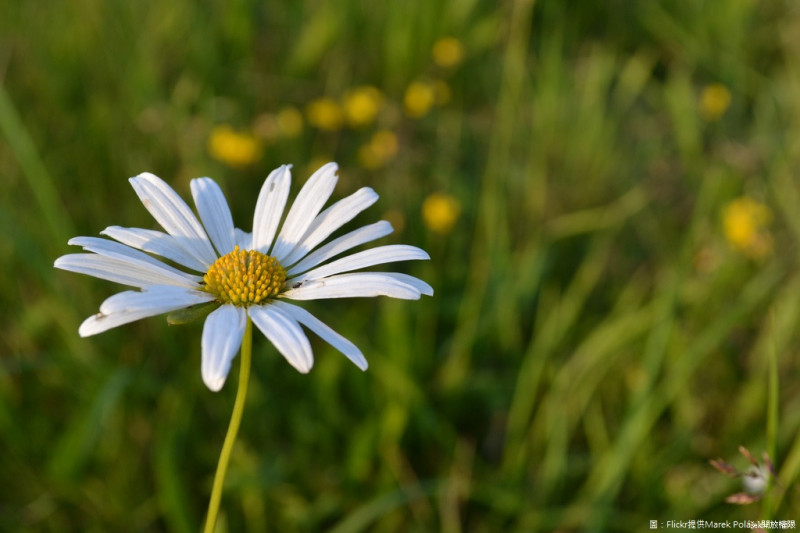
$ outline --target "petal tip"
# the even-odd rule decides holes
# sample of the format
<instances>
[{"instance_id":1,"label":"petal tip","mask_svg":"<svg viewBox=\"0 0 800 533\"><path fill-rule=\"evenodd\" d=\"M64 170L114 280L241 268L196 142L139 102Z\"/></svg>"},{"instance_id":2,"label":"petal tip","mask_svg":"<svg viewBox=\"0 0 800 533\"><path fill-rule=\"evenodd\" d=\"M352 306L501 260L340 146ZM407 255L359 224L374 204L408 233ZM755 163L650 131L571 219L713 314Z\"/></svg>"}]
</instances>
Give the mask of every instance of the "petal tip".
<instances>
[{"instance_id":1,"label":"petal tip","mask_svg":"<svg viewBox=\"0 0 800 533\"><path fill-rule=\"evenodd\" d=\"M213 392L219 392L223 386L226 380L226 377L216 375L210 376L204 375L203 378L204 383L207 387L207 388Z\"/></svg>"}]
</instances>

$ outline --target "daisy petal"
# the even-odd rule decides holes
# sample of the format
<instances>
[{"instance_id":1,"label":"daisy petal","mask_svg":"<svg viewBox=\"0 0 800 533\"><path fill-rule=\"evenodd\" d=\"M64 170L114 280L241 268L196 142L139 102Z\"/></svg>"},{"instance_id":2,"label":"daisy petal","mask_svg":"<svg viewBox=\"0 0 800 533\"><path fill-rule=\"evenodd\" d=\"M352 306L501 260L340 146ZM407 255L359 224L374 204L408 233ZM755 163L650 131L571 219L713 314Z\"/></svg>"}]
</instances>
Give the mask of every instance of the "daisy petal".
<instances>
[{"instance_id":1,"label":"daisy petal","mask_svg":"<svg viewBox=\"0 0 800 533\"><path fill-rule=\"evenodd\" d=\"M313 354L308 339L295 319L284 313L271 304L262 306L252 306L248 308L248 313L253 322L272 343L291 365L302 373L308 373L313 365Z\"/></svg>"},{"instance_id":2,"label":"daisy petal","mask_svg":"<svg viewBox=\"0 0 800 533\"><path fill-rule=\"evenodd\" d=\"M283 165L270 173L263 185L257 200L253 221L252 248L263 253L267 252L272 243L288 197L291 181L291 165Z\"/></svg>"},{"instance_id":3,"label":"daisy petal","mask_svg":"<svg viewBox=\"0 0 800 533\"><path fill-rule=\"evenodd\" d=\"M202 281L202 277L189 274L179 270L156 259L140 251L120 243L105 239L93 237L75 237L68 241L68 245L73 245L82 246L84 250L90 251L103 256L130 262L135 264L146 263L160 270L166 271L177 276L181 279L188 279L198 283Z\"/></svg>"},{"instance_id":4,"label":"daisy petal","mask_svg":"<svg viewBox=\"0 0 800 533\"><path fill-rule=\"evenodd\" d=\"M360 245L377 239L392 233L393 229L391 225L388 221L379 221L379 222L359 228L328 243L307 256L302 260L287 271L288 275L292 276L305 271L338 255L343 252Z\"/></svg>"},{"instance_id":5,"label":"daisy petal","mask_svg":"<svg viewBox=\"0 0 800 533\"><path fill-rule=\"evenodd\" d=\"M429 285L416 278L404 274L368 272L359 273L342 274L312 281L304 282L300 287L287 290L280 296L296 300L310 300L335 298L388 296L400 299L414 300L419 299L421 294L432 295L433 291Z\"/></svg>"},{"instance_id":6,"label":"daisy petal","mask_svg":"<svg viewBox=\"0 0 800 533\"><path fill-rule=\"evenodd\" d=\"M368 369L368 363L359 349L350 341L332 329L303 308L283 302L275 301L271 305L277 307L286 314L311 330L342 353L358 367L362 370Z\"/></svg>"},{"instance_id":7,"label":"daisy petal","mask_svg":"<svg viewBox=\"0 0 800 533\"><path fill-rule=\"evenodd\" d=\"M245 250L250 250L254 249L253 244L253 233L248 233L238 228L235 228L235 240L240 249Z\"/></svg>"},{"instance_id":8,"label":"daisy petal","mask_svg":"<svg viewBox=\"0 0 800 533\"><path fill-rule=\"evenodd\" d=\"M433 296L434 292L433 288L427 283L415 277L406 274L398 273L384 273L382 274L393 279L397 282L409 285L419 291L421 295Z\"/></svg>"},{"instance_id":9,"label":"daisy petal","mask_svg":"<svg viewBox=\"0 0 800 533\"><path fill-rule=\"evenodd\" d=\"M361 212L369 207L377 201L378 195L370 187L364 187L348 197L335 203L317 216L312 223L301 240L291 253L287 256L283 264L290 265L299 260L335 231L348 222Z\"/></svg>"},{"instance_id":10,"label":"daisy petal","mask_svg":"<svg viewBox=\"0 0 800 533\"><path fill-rule=\"evenodd\" d=\"M212 295L200 291L188 290L180 287L151 285L142 291L127 291L114 295L107 299L101 304L99 313L90 317L82 323L79 329L80 336L84 337L97 334L112 328L144 318L176 310L185 307L214 300Z\"/></svg>"},{"instance_id":11,"label":"daisy petal","mask_svg":"<svg viewBox=\"0 0 800 533\"><path fill-rule=\"evenodd\" d=\"M204 227L220 256L227 254L234 250L234 229L232 216L223 192L215 181L206 177L192 180L190 184L193 198Z\"/></svg>"},{"instance_id":12,"label":"daisy petal","mask_svg":"<svg viewBox=\"0 0 800 533\"><path fill-rule=\"evenodd\" d=\"M69 254L58 258L54 263L54 267L73 272L80 273L122 284L142 288L153 285L168 285L184 287L190 289L198 288L197 283L191 280L186 276L177 276L166 270L160 269L146 263L138 263L133 260L122 260L114 258L101 256L93 253L87 254Z\"/></svg>"},{"instance_id":13,"label":"daisy petal","mask_svg":"<svg viewBox=\"0 0 800 533\"><path fill-rule=\"evenodd\" d=\"M172 188L155 175L148 173L144 173L130 179L131 184L145 207L165 230L176 239L179 246L204 264L206 269L217 260L217 256L213 249L203 228L188 206Z\"/></svg>"},{"instance_id":14,"label":"daisy petal","mask_svg":"<svg viewBox=\"0 0 800 533\"><path fill-rule=\"evenodd\" d=\"M99 232L124 244L146 252L161 256L193 270L204 272L207 268L204 264L182 249L171 235L155 230L136 228L127 228L116 226L111 226Z\"/></svg>"},{"instance_id":15,"label":"daisy petal","mask_svg":"<svg viewBox=\"0 0 800 533\"><path fill-rule=\"evenodd\" d=\"M246 325L247 316L244 308L227 305L222 305L221 307L209 314L205 321L202 336L202 353L201 372L203 381L209 389L215 392L220 390L224 384L231 367L231 363L241 345Z\"/></svg>"},{"instance_id":16,"label":"daisy petal","mask_svg":"<svg viewBox=\"0 0 800 533\"><path fill-rule=\"evenodd\" d=\"M424 250L410 245L387 245L366 250L342 258L325 265L316 268L300 276L304 280L311 280L320 279L332 275L384 263L411 260L426 260L430 257Z\"/></svg>"},{"instance_id":17,"label":"daisy petal","mask_svg":"<svg viewBox=\"0 0 800 533\"><path fill-rule=\"evenodd\" d=\"M302 188L289 211L280 233L270 254L282 262L287 255L298 243L330 196L338 180L337 174L338 166L334 163L328 163L315 172Z\"/></svg>"}]
</instances>

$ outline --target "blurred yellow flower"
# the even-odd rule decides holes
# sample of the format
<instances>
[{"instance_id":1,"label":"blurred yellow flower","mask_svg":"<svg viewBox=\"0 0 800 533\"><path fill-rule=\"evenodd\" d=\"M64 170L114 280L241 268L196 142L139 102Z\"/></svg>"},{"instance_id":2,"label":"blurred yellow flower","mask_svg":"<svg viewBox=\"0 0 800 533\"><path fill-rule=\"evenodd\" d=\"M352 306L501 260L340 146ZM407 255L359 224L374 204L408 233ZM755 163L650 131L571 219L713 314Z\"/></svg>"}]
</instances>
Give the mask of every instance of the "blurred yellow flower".
<instances>
[{"instance_id":1,"label":"blurred yellow flower","mask_svg":"<svg viewBox=\"0 0 800 533\"><path fill-rule=\"evenodd\" d=\"M454 67L462 61L464 53L464 49L462 43L457 39L453 37L445 37L438 40L434 45L432 51L433 61L439 66L445 68Z\"/></svg>"},{"instance_id":2,"label":"blurred yellow flower","mask_svg":"<svg viewBox=\"0 0 800 533\"><path fill-rule=\"evenodd\" d=\"M262 147L258 138L248 133L242 133L234 131L229 125L220 125L213 128L208 141L208 149L212 157L232 167L239 167L248 165L253 163L260 159Z\"/></svg>"},{"instance_id":3,"label":"blurred yellow flower","mask_svg":"<svg viewBox=\"0 0 800 533\"><path fill-rule=\"evenodd\" d=\"M398 149L398 141L396 136L393 132L386 130L378 130L372 137L369 142L361 146L358 153L359 161L364 168L371 169L376 169L381 167L396 156Z\"/></svg>"},{"instance_id":4,"label":"blurred yellow flower","mask_svg":"<svg viewBox=\"0 0 800 533\"><path fill-rule=\"evenodd\" d=\"M426 226L432 231L443 235L447 234L451 231L460 215L461 210L461 206L458 200L453 196L441 193L433 193L424 200L422 207L423 220Z\"/></svg>"},{"instance_id":5,"label":"blurred yellow flower","mask_svg":"<svg viewBox=\"0 0 800 533\"><path fill-rule=\"evenodd\" d=\"M773 243L772 238L767 228L772 221L772 212L767 206L748 197L744 196L729 202L723 209L722 218L724 233L727 240L731 246L746 256L756 260L771 254Z\"/></svg>"},{"instance_id":6,"label":"blurred yellow flower","mask_svg":"<svg viewBox=\"0 0 800 533\"><path fill-rule=\"evenodd\" d=\"M280 135L287 138L293 138L299 136L303 129L303 118L301 113L297 108L290 106L280 109L275 118Z\"/></svg>"},{"instance_id":7,"label":"blurred yellow flower","mask_svg":"<svg viewBox=\"0 0 800 533\"><path fill-rule=\"evenodd\" d=\"M420 118L428 113L435 102L436 96L435 86L431 83L419 81L415 81L410 84L405 91L404 100L404 106L407 115L413 118Z\"/></svg>"},{"instance_id":8,"label":"blurred yellow flower","mask_svg":"<svg viewBox=\"0 0 800 533\"><path fill-rule=\"evenodd\" d=\"M341 107L334 99L327 97L323 97L312 101L307 106L306 111L308 122L313 126L323 130L331 131L335 131L341 128L344 119L344 115Z\"/></svg>"},{"instance_id":9,"label":"blurred yellow flower","mask_svg":"<svg viewBox=\"0 0 800 533\"><path fill-rule=\"evenodd\" d=\"M719 83L706 86L702 91L700 103L700 112L704 119L711 122L719 120L729 108L731 101L731 94L728 88Z\"/></svg>"},{"instance_id":10,"label":"blurred yellow flower","mask_svg":"<svg viewBox=\"0 0 800 533\"><path fill-rule=\"evenodd\" d=\"M346 119L349 124L354 127L362 127L371 124L376 118L378 114L382 100L382 96L380 91L374 87L370 86L362 86L349 91L345 96L343 100L343 106Z\"/></svg>"}]
</instances>

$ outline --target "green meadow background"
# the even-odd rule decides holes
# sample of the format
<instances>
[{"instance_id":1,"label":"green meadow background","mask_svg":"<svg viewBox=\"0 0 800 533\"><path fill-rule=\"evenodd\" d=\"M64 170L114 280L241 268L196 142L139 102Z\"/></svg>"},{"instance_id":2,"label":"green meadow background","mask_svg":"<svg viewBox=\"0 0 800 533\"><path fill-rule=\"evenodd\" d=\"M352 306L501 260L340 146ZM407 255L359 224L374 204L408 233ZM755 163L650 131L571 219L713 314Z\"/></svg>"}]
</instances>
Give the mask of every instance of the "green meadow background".
<instances>
[{"instance_id":1,"label":"green meadow background","mask_svg":"<svg viewBox=\"0 0 800 533\"><path fill-rule=\"evenodd\" d=\"M25 0L0 2L0 517L0 531L197 531L202 525L216 463L236 392L238 358L223 391L212 394L200 381L200 323L169 327L161 315L82 340L77 326L122 286L52 268L73 235L96 235L108 225L157 228L126 180L143 171L155 172L189 201L189 179L212 175L227 194L237 225L249 230L256 196L266 175L279 164L293 163L292 197L318 164L335 159L342 169L334 200L370 185L382 198L344 230L387 218L397 230L379 243L410 243L427 249L432 259L383 268L417 275L434 286L436 296L415 302L380 299L318 301L304 306L360 346L371 366L364 374L332 348L312 335L316 364L310 375L299 375L258 332L248 402L225 488L219 531L446 531L644 531L652 520L795 520L800 528L800 334L800 9L794 1L465 1L335 2ZM321 98L341 99L363 85L381 93L380 113L367 125L321 128L309 121L309 104ZM720 458L742 471L749 466L738 446L772 457L779 479L761 501L742 507L724 502L742 484L713 469L708 460ZM726 205L743 196L762 205L761 252L738 248L725 231ZM209 137L221 125L258 139L260 150L247 164L227 164L209 152ZM422 115L406 110L407 88L419 81L435 84L444 95ZM449 198L454 226L436 229L426 217L422 203L434 193ZM366 165L359 153L377 131L391 133L386 158ZM303 127L290 136L272 135L270 120L289 107ZM442 66L431 52L445 36L461 43L461 60ZM703 99L710 86L723 94L716 112Z\"/></svg>"}]
</instances>

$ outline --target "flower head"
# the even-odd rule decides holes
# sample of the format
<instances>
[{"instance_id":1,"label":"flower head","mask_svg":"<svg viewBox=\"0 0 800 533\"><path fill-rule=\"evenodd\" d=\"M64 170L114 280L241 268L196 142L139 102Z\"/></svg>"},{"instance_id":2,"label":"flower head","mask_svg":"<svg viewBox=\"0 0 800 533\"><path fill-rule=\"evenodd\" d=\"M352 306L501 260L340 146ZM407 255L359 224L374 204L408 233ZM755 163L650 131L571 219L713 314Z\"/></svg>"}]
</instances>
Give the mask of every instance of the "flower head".
<instances>
[{"instance_id":1,"label":"flower head","mask_svg":"<svg viewBox=\"0 0 800 533\"><path fill-rule=\"evenodd\" d=\"M746 471L742 471L720 459L708 461L714 468L732 478L741 478L743 491L726 497L726 503L745 505L759 501L773 481L777 484L777 474L771 459L767 453L763 453L763 463L758 461L746 447L739 445L739 451L748 461L750 465Z\"/></svg>"},{"instance_id":2,"label":"flower head","mask_svg":"<svg viewBox=\"0 0 800 533\"><path fill-rule=\"evenodd\" d=\"M731 246L745 255L753 259L761 259L769 255L772 250L772 237L767 229L772 219L772 213L769 207L747 196L743 196L732 201L725 206L722 213L723 228L725 236Z\"/></svg>"},{"instance_id":3,"label":"flower head","mask_svg":"<svg viewBox=\"0 0 800 533\"><path fill-rule=\"evenodd\" d=\"M323 97L312 101L307 105L306 110L308 122L313 126L319 129L329 131L336 131L340 129L344 120L344 113L341 107L337 101L328 97Z\"/></svg>"},{"instance_id":4,"label":"flower head","mask_svg":"<svg viewBox=\"0 0 800 533\"><path fill-rule=\"evenodd\" d=\"M240 167L248 165L258 160L261 156L261 145L258 139L254 136L250 134L237 132L227 125L220 125L213 129L208 141L208 148L211 155L216 159L232 167Z\"/></svg>"},{"instance_id":5,"label":"flower head","mask_svg":"<svg viewBox=\"0 0 800 533\"><path fill-rule=\"evenodd\" d=\"M413 81L407 88L404 95L404 105L406 114L413 118L420 118L428 114L436 101L436 88L432 83L420 81Z\"/></svg>"},{"instance_id":6,"label":"flower head","mask_svg":"<svg viewBox=\"0 0 800 533\"><path fill-rule=\"evenodd\" d=\"M445 68L453 67L459 64L462 60L464 53L464 49L462 43L457 39L453 37L445 37L438 40L434 45L432 51L432 55L435 63L439 66Z\"/></svg>"},{"instance_id":7,"label":"flower head","mask_svg":"<svg viewBox=\"0 0 800 533\"><path fill-rule=\"evenodd\" d=\"M112 281L141 289L115 294L101 304L99 313L88 318L79 328L80 336L90 336L139 319L203 304L215 308L205 319L202 336L202 378L211 391L221 390L241 343L248 316L295 369L307 373L313 365L313 353L301 324L338 349L362 370L368 365L359 348L290 300L385 296L403 299L419 299L422 294L433 295L430 285L404 273L352 272L359 269L387 262L430 259L422 249L405 245L386 245L333 259L352 248L392 233L392 226L384 220L355 230L322 244L330 235L376 201L379 196L368 186L322 210L337 181L337 164L330 163L317 170L305 184L280 225L291 182L290 166L285 165L273 171L267 178L257 199L252 234L235 228L226 200L219 186L211 178L198 178L191 181L191 190L200 220L172 188L154 174L144 173L130 179L133 189L165 232L144 229L110 226L100 233L114 240L91 237L75 237L68 244L82 246L88 253L64 255L56 260L55 267ZM156 255L184 268L178 269L152 256Z\"/></svg>"},{"instance_id":8,"label":"flower head","mask_svg":"<svg viewBox=\"0 0 800 533\"><path fill-rule=\"evenodd\" d=\"M423 220L426 226L432 231L441 234L448 234L454 226L460 214L461 209L461 205L455 197L446 194L438 193L433 193L424 200L422 207Z\"/></svg>"},{"instance_id":9,"label":"flower head","mask_svg":"<svg viewBox=\"0 0 800 533\"><path fill-rule=\"evenodd\" d=\"M370 141L360 147L358 155L360 163L366 168L371 169L377 169L383 166L396 156L398 151L398 140L396 135L392 132L388 130L379 130L371 137Z\"/></svg>"},{"instance_id":10,"label":"flower head","mask_svg":"<svg viewBox=\"0 0 800 533\"><path fill-rule=\"evenodd\" d=\"M381 92L373 86L362 86L349 91L345 96L343 102L343 107L345 115L349 124L354 127L363 127L372 123L378 115L383 98Z\"/></svg>"},{"instance_id":11,"label":"flower head","mask_svg":"<svg viewBox=\"0 0 800 533\"><path fill-rule=\"evenodd\" d=\"M718 121L729 108L731 101L731 94L729 89L725 86L719 83L715 83L705 87L702 92L700 102L700 111L704 119L710 122Z\"/></svg>"}]
</instances>

